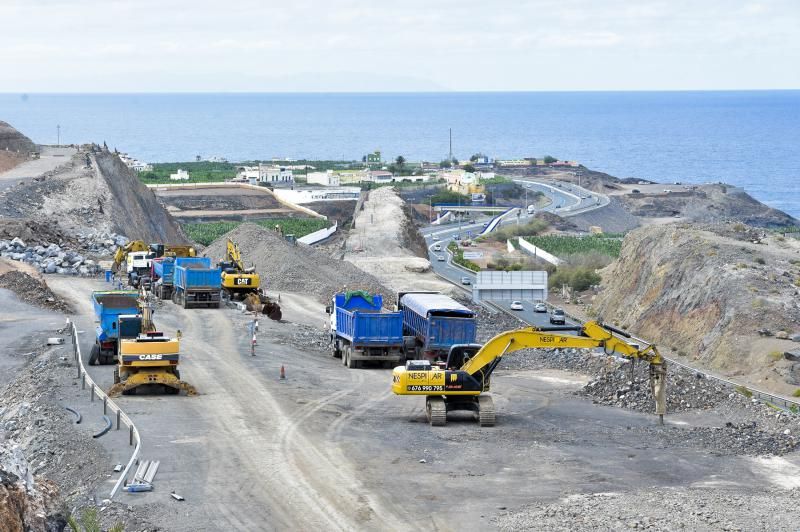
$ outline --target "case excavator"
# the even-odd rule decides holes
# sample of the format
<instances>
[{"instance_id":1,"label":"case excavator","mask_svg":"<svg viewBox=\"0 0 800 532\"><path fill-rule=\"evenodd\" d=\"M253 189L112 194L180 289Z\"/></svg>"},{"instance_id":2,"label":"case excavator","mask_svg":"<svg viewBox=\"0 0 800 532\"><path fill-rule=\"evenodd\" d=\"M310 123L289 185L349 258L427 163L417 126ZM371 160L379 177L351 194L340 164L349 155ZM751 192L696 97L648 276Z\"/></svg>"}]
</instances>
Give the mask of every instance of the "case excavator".
<instances>
[{"instance_id":1,"label":"case excavator","mask_svg":"<svg viewBox=\"0 0 800 532\"><path fill-rule=\"evenodd\" d=\"M114 373L114 384L109 391L110 396L135 394L141 386L161 385L167 394L178 394L182 389L189 395L195 395L196 391L193 386L181 380L178 366L180 358L179 349L179 340L168 337L157 331L152 319L153 295L141 288L139 299L139 315L118 315L118 329L120 337L117 349L118 366Z\"/></svg>"},{"instance_id":2,"label":"case excavator","mask_svg":"<svg viewBox=\"0 0 800 532\"><path fill-rule=\"evenodd\" d=\"M239 247L232 239L227 238L226 255L218 264L221 270L222 290L233 300L241 299L246 303L248 310L261 311L273 320L280 320L282 316L280 305L266 296L260 288L261 284L259 274L255 271L255 267L245 268Z\"/></svg>"},{"instance_id":3,"label":"case excavator","mask_svg":"<svg viewBox=\"0 0 800 532\"><path fill-rule=\"evenodd\" d=\"M504 355L521 349L532 348L558 349L563 348L602 348L607 355L614 353L632 360L644 360L650 364L650 386L655 400L656 412L662 424L666 408L666 363L653 344L642 348L621 338L632 338L627 332L602 323L591 321L579 326L541 327L528 327L501 333L484 344L464 344L452 346L445 367L434 365L429 360L411 360L393 370L392 392L399 395L426 395L426 416L432 426L445 426L448 411L465 410L476 412L481 426L493 426L495 422L495 412L491 396L486 394L490 389L490 377Z\"/></svg>"}]
</instances>

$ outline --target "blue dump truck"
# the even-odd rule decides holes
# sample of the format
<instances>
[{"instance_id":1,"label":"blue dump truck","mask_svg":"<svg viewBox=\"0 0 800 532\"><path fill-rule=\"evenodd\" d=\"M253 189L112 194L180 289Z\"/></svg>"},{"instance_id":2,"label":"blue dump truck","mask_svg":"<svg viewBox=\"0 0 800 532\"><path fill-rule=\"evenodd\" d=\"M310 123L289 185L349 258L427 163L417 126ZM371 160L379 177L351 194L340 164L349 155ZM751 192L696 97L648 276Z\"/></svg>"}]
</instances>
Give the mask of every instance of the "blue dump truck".
<instances>
[{"instance_id":1,"label":"blue dump truck","mask_svg":"<svg viewBox=\"0 0 800 532\"><path fill-rule=\"evenodd\" d=\"M326 309L330 317L330 332L332 344L332 355L337 358L341 357L343 364L350 368L358 368L363 361L373 361L390 364L392 367L403 364L405 359L404 352L403 323L402 313L386 311L382 308L383 302L382 296L359 291L335 294L331 305Z\"/></svg>"},{"instance_id":2,"label":"blue dump truck","mask_svg":"<svg viewBox=\"0 0 800 532\"><path fill-rule=\"evenodd\" d=\"M411 340L406 342L406 353L408 358L427 359L434 361L446 360L451 346L457 344L474 344L476 340L476 317L474 312L449 297L437 292L399 292L398 297L398 310L402 312L404 333Z\"/></svg>"},{"instance_id":3,"label":"blue dump truck","mask_svg":"<svg viewBox=\"0 0 800 532\"><path fill-rule=\"evenodd\" d=\"M96 328L96 341L91 351L89 365L104 364L116 364L117 347L120 336L118 329L118 319L120 315L135 315L139 313L138 292L134 291L96 291L91 294L96 318L99 324Z\"/></svg>"},{"instance_id":4,"label":"blue dump truck","mask_svg":"<svg viewBox=\"0 0 800 532\"><path fill-rule=\"evenodd\" d=\"M171 299L174 285L174 274L175 260L172 256L153 259L151 269L151 288L158 298L164 300Z\"/></svg>"},{"instance_id":5,"label":"blue dump truck","mask_svg":"<svg viewBox=\"0 0 800 532\"><path fill-rule=\"evenodd\" d=\"M174 287L172 295L173 302L186 308L199 307L219 308L221 299L221 268L211 266L211 259L207 257L180 257L175 259L174 278Z\"/></svg>"}]
</instances>

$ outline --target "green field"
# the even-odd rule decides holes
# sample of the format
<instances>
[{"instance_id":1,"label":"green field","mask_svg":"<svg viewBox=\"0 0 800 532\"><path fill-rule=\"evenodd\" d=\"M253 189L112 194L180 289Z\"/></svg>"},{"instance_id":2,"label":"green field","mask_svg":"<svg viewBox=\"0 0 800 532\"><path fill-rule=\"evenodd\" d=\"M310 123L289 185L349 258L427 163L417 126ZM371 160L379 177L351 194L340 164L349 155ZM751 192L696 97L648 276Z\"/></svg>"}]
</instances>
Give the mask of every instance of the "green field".
<instances>
[{"instance_id":1,"label":"green field","mask_svg":"<svg viewBox=\"0 0 800 532\"><path fill-rule=\"evenodd\" d=\"M235 177L237 165L229 163L207 162L183 162L179 163L156 163L152 164L153 168L152 172L141 172L138 174L141 181L147 184L164 183L192 183L221 182ZM191 178L187 181L170 181L169 176L177 171L179 168L188 171Z\"/></svg>"},{"instance_id":2,"label":"green field","mask_svg":"<svg viewBox=\"0 0 800 532\"><path fill-rule=\"evenodd\" d=\"M530 243L558 257L563 257L571 255L591 253L598 253L614 257L618 257L620 253L622 240L616 235L594 235L581 237L575 236L545 235L543 236L535 236L523 237Z\"/></svg>"},{"instance_id":3,"label":"green field","mask_svg":"<svg viewBox=\"0 0 800 532\"><path fill-rule=\"evenodd\" d=\"M292 234L299 238L329 226L327 220L316 218L277 218L273 219L260 220L253 222L268 229L274 229L275 225L280 225L284 234ZM235 228L243 222L222 222L185 223L183 228L187 235L194 241L206 246L221 236Z\"/></svg>"}]
</instances>

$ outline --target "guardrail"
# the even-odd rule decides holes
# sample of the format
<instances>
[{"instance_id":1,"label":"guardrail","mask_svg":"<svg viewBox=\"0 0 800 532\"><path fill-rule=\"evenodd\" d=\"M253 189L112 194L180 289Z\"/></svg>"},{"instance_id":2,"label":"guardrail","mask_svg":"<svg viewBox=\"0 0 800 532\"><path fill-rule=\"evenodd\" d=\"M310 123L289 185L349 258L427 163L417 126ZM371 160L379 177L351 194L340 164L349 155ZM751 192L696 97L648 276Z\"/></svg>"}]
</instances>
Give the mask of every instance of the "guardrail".
<instances>
[{"instance_id":1,"label":"guardrail","mask_svg":"<svg viewBox=\"0 0 800 532\"><path fill-rule=\"evenodd\" d=\"M77 370L77 378L81 380L81 388L85 390L88 385L90 392L90 400L94 401L96 395L103 403L103 414L107 415L109 411L116 415L116 430L120 429L121 423L125 424L129 431L129 445L135 446L133 452L126 466L114 486L109 496L112 500L123 483L133 465L138 460L142 442L138 429L129 417L94 381L85 369L81 353L77 327L70 319L69 324Z\"/></svg>"}]
</instances>

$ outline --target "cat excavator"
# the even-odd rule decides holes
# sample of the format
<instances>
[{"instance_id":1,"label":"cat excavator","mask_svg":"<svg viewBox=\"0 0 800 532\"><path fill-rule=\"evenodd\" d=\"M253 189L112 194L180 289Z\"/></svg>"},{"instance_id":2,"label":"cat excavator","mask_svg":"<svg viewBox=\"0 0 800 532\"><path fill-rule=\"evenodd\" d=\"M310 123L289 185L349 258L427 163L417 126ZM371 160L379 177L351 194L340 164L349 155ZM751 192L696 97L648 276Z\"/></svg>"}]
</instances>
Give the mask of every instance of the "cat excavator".
<instances>
[{"instance_id":1,"label":"cat excavator","mask_svg":"<svg viewBox=\"0 0 800 532\"><path fill-rule=\"evenodd\" d=\"M426 395L426 416L431 426L445 426L448 411L465 410L476 412L481 426L493 426L495 422L495 411L491 396L486 394L490 389L490 376L505 355L521 349L602 348L607 355L614 353L632 360L643 360L649 363L650 387L655 400L656 412L662 425L666 407L666 362L653 344L643 348L622 338L631 339L628 333L603 323L592 321L577 326L529 327L503 332L491 339L485 344L464 344L452 346L444 367L434 365L428 360L411 360L393 370L392 391L398 395Z\"/></svg>"},{"instance_id":2,"label":"cat excavator","mask_svg":"<svg viewBox=\"0 0 800 532\"><path fill-rule=\"evenodd\" d=\"M228 238L225 257L218 264L221 270L222 289L232 299L242 299L247 306L248 310L259 311L276 321L282 319L282 312L279 304L266 296L260 288L261 283L259 274L255 271L255 267L245 268L239 247L232 239Z\"/></svg>"}]
</instances>

